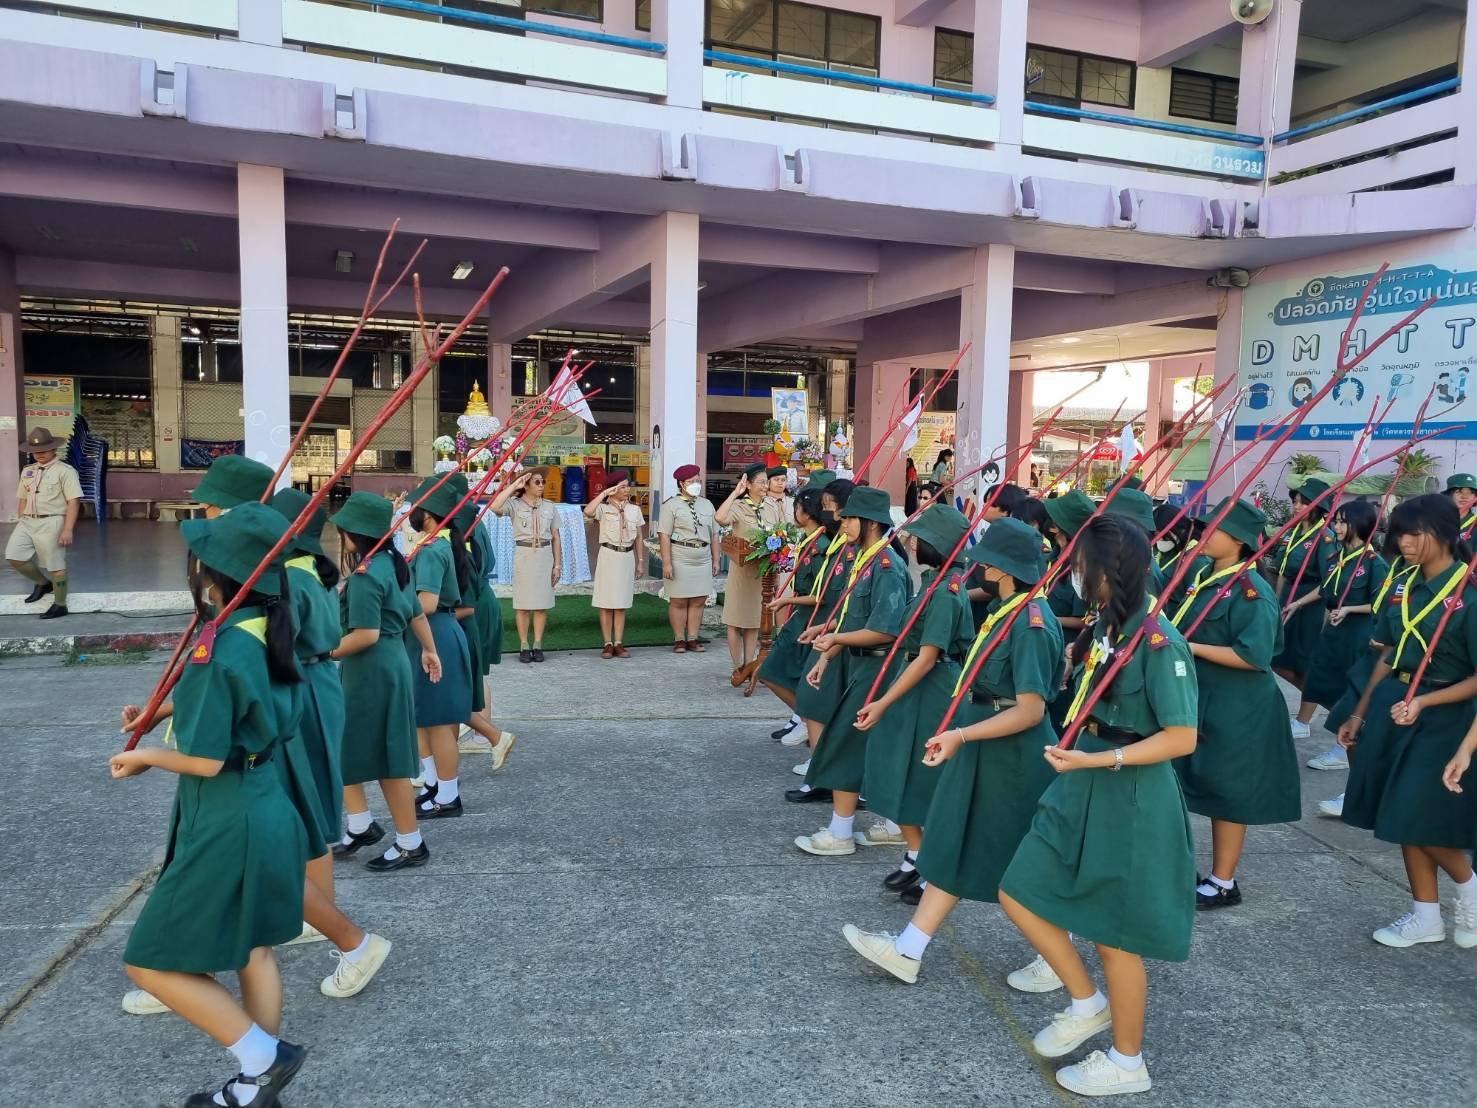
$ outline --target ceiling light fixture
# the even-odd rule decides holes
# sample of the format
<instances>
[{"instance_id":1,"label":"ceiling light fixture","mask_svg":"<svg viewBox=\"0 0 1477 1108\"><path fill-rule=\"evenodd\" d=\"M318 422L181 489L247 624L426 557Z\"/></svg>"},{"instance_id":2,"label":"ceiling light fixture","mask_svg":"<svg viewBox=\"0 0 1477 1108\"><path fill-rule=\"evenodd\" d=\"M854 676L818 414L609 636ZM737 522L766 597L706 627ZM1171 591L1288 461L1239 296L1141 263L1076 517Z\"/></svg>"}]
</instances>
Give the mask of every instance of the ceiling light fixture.
<instances>
[{"instance_id":1,"label":"ceiling light fixture","mask_svg":"<svg viewBox=\"0 0 1477 1108\"><path fill-rule=\"evenodd\" d=\"M347 274L351 272L354 259L354 255L351 251L343 250L338 250L335 256L335 270L340 273Z\"/></svg>"},{"instance_id":2,"label":"ceiling light fixture","mask_svg":"<svg viewBox=\"0 0 1477 1108\"><path fill-rule=\"evenodd\" d=\"M198 254L198 244L190 237L186 236L180 238L180 244L185 251L192 254Z\"/></svg>"},{"instance_id":3,"label":"ceiling light fixture","mask_svg":"<svg viewBox=\"0 0 1477 1108\"><path fill-rule=\"evenodd\" d=\"M1075 336L1066 336L1060 340L1062 344L1066 344L1068 345L1080 343L1081 339Z\"/></svg>"},{"instance_id":4,"label":"ceiling light fixture","mask_svg":"<svg viewBox=\"0 0 1477 1108\"><path fill-rule=\"evenodd\" d=\"M451 276L452 280L461 281L466 280L472 273L474 269L474 263L469 261L463 261L455 264L452 271Z\"/></svg>"}]
</instances>

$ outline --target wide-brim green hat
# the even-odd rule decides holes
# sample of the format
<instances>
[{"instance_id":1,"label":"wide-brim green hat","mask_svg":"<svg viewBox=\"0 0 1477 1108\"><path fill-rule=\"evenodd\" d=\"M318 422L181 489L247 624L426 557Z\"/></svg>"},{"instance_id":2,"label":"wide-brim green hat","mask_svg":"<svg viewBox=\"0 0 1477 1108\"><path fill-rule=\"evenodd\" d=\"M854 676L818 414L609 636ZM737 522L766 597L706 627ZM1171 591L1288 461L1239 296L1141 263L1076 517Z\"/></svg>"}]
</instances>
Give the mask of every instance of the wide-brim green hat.
<instances>
[{"instance_id":1,"label":"wide-brim green hat","mask_svg":"<svg viewBox=\"0 0 1477 1108\"><path fill-rule=\"evenodd\" d=\"M979 540L968 551L968 559L979 564L994 567L1023 582L1033 583L1039 580L1045 569L1042 559L1042 536L1034 527L1020 520L1007 517L992 522Z\"/></svg>"},{"instance_id":2,"label":"wide-brim green hat","mask_svg":"<svg viewBox=\"0 0 1477 1108\"><path fill-rule=\"evenodd\" d=\"M1268 522L1267 516L1252 504L1244 500L1237 500L1217 528L1253 549L1259 547L1265 536L1265 527ZM1196 521L1207 526L1213 518L1219 514L1229 501L1228 497L1221 500L1211 512L1199 516Z\"/></svg>"},{"instance_id":3,"label":"wide-brim green hat","mask_svg":"<svg viewBox=\"0 0 1477 1108\"><path fill-rule=\"evenodd\" d=\"M948 558L970 527L969 519L956 509L945 504L930 504L906 529L910 535L928 544L944 558Z\"/></svg>"},{"instance_id":4,"label":"wide-brim green hat","mask_svg":"<svg viewBox=\"0 0 1477 1108\"><path fill-rule=\"evenodd\" d=\"M445 487L452 491L458 500L467 493L470 488L466 474L462 471L454 471L446 481Z\"/></svg>"},{"instance_id":5,"label":"wide-brim green hat","mask_svg":"<svg viewBox=\"0 0 1477 1108\"><path fill-rule=\"evenodd\" d=\"M476 521L479 508L478 504L470 500L455 512L454 522L458 530L465 535L472 527Z\"/></svg>"},{"instance_id":6,"label":"wide-brim green hat","mask_svg":"<svg viewBox=\"0 0 1477 1108\"><path fill-rule=\"evenodd\" d=\"M812 471L803 487L809 489L821 490L837 479L834 471L826 469Z\"/></svg>"},{"instance_id":7,"label":"wide-brim green hat","mask_svg":"<svg viewBox=\"0 0 1477 1108\"><path fill-rule=\"evenodd\" d=\"M418 505L420 509L439 520L443 520L452 513L461 497L451 489L449 480L436 487L441 478L438 474L423 480L407 500L410 505Z\"/></svg>"},{"instance_id":8,"label":"wide-brim green hat","mask_svg":"<svg viewBox=\"0 0 1477 1108\"><path fill-rule=\"evenodd\" d=\"M1120 516L1142 527L1147 534L1152 535L1156 532L1153 516L1153 502L1149 496L1135 487L1127 486L1116 492L1106 504L1103 514Z\"/></svg>"},{"instance_id":9,"label":"wide-brim green hat","mask_svg":"<svg viewBox=\"0 0 1477 1108\"><path fill-rule=\"evenodd\" d=\"M1295 488L1289 485L1290 491L1297 493L1310 503L1329 491L1331 487L1325 480L1312 476L1306 476Z\"/></svg>"},{"instance_id":10,"label":"wide-brim green hat","mask_svg":"<svg viewBox=\"0 0 1477 1108\"><path fill-rule=\"evenodd\" d=\"M1449 494L1455 490L1464 488L1477 492L1477 475L1469 473L1454 473L1446 480L1445 492Z\"/></svg>"},{"instance_id":11,"label":"wide-brim green hat","mask_svg":"<svg viewBox=\"0 0 1477 1108\"><path fill-rule=\"evenodd\" d=\"M1076 488L1058 497L1043 499L1042 504L1052 522L1069 537L1073 536L1093 515L1096 509L1094 501L1085 493Z\"/></svg>"},{"instance_id":12,"label":"wide-brim green hat","mask_svg":"<svg viewBox=\"0 0 1477 1108\"><path fill-rule=\"evenodd\" d=\"M306 523L303 529L295 536L289 549L293 552L320 555L324 553L320 536L327 519L327 513L320 503ZM290 524L298 518L311 499L308 495L294 488L278 490L270 502L270 507L279 513Z\"/></svg>"},{"instance_id":13,"label":"wide-brim green hat","mask_svg":"<svg viewBox=\"0 0 1477 1108\"><path fill-rule=\"evenodd\" d=\"M1109 491L1121 485L1127 490L1141 490L1143 485L1142 479L1136 474L1129 476L1121 475L1108 484L1105 491Z\"/></svg>"},{"instance_id":14,"label":"wide-brim green hat","mask_svg":"<svg viewBox=\"0 0 1477 1108\"><path fill-rule=\"evenodd\" d=\"M366 491L354 491L346 500L341 508L330 517L330 521L338 530L376 539L389 532L393 523L394 509L391 501L380 495Z\"/></svg>"},{"instance_id":15,"label":"wide-brim green hat","mask_svg":"<svg viewBox=\"0 0 1477 1108\"><path fill-rule=\"evenodd\" d=\"M891 507L890 500L885 490L869 486L861 486L854 490L840 514L842 518L853 517L876 521L886 527L892 527Z\"/></svg>"},{"instance_id":16,"label":"wide-brim green hat","mask_svg":"<svg viewBox=\"0 0 1477 1108\"><path fill-rule=\"evenodd\" d=\"M264 464L241 455L225 455L214 460L193 493L194 499L201 503L228 510L248 502L261 501L273 480L273 470Z\"/></svg>"},{"instance_id":17,"label":"wide-brim green hat","mask_svg":"<svg viewBox=\"0 0 1477 1108\"><path fill-rule=\"evenodd\" d=\"M181 532L189 550L207 567L238 583L244 583L287 531L287 522L278 511L257 502L247 502L214 519L197 518L182 522ZM280 575L269 568L253 587L254 591L270 596L280 594Z\"/></svg>"}]
</instances>

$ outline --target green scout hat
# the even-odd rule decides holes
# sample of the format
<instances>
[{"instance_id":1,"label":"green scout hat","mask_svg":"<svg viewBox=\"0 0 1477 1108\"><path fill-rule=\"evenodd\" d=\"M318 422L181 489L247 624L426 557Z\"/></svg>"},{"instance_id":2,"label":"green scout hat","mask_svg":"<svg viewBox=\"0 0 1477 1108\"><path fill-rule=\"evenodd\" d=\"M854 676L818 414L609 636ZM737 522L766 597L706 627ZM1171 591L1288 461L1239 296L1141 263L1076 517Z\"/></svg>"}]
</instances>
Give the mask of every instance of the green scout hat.
<instances>
[{"instance_id":1,"label":"green scout hat","mask_svg":"<svg viewBox=\"0 0 1477 1108\"><path fill-rule=\"evenodd\" d=\"M1041 536L1034 527L1019 520L1007 517L991 523L980 540L967 550L969 560L998 569L1021 581L1036 582L1045 570L1042 561Z\"/></svg>"},{"instance_id":2,"label":"green scout hat","mask_svg":"<svg viewBox=\"0 0 1477 1108\"><path fill-rule=\"evenodd\" d=\"M841 517L854 517L878 522L889 529L892 525L890 500L885 490L868 486L860 486L853 491L841 513Z\"/></svg>"},{"instance_id":3,"label":"green scout hat","mask_svg":"<svg viewBox=\"0 0 1477 1108\"><path fill-rule=\"evenodd\" d=\"M321 543L321 533L327 520L326 510L320 504L289 547L290 552L317 555L324 553ZM280 513L289 524L296 520L311 499L308 495L294 488L278 490L270 502L270 507Z\"/></svg>"},{"instance_id":4,"label":"green scout hat","mask_svg":"<svg viewBox=\"0 0 1477 1108\"><path fill-rule=\"evenodd\" d=\"M1301 496L1310 503L1329 490L1331 486L1321 479L1313 476L1308 476L1295 488L1290 487L1290 491L1295 492Z\"/></svg>"},{"instance_id":5,"label":"green scout hat","mask_svg":"<svg viewBox=\"0 0 1477 1108\"><path fill-rule=\"evenodd\" d=\"M1127 477L1121 475L1106 486L1106 490L1110 491L1121 484L1126 490L1141 490L1143 484L1142 480L1137 474ZM1121 500L1121 495L1116 499Z\"/></svg>"},{"instance_id":6,"label":"green scout hat","mask_svg":"<svg viewBox=\"0 0 1477 1108\"><path fill-rule=\"evenodd\" d=\"M456 526L465 536L475 522L479 507L474 501L468 501L455 513L454 520Z\"/></svg>"},{"instance_id":7,"label":"green scout hat","mask_svg":"<svg viewBox=\"0 0 1477 1108\"><path fill-rule=\"evenodd\" d=\"M788 476L788 469L784 466L771 466L766 469L766 476L770 478L778 476Z\"/></svg>"},{"instance_id":8,"label":"green scout hat","mask_svg":"<svg viewBox=\"0 0 1477 1108\"><path fill-rule=\"evenodd\" d=\"M273 479L273 470L264 464L241 455L225 455L214 460L194 492L194 499L205 504L227 510L251 501L260 501Z\"/></svg>"},{"instance_id":9,"label":"green scout hat","mask_svg":"<svg viewBox=\"0 0 1477 1108\"><path fill-rule=\"evenodd\" d=\"M342 507L329 518L338 530L362 536L377 538L387 533L393 524L393 504L383 496L366 491L354 491L346 500Z\"/></svg>"},{"instance_id":10,"label":"green scout hat","mask_svg":"<svg viewBox=\"0 0 1477 1108\"><path fill-rule=\"evenodd\" d=\"M931 546L943 557L947 558L957 545L970 526L969 520L955 508L942 504L932 504L907 527L908 533Z\"/></svg>"},{"instance_id":11,"label":"green scout hat","mask_svg":"<svg viewBox=\"0 0 1477 1108\"><path fill-rule=\"evenodd\" d=\"M804 488L809 489L821 490L837 479L834 471L827 469L811 471Z\"/></svg>"},{"instance_id":12,"label":"green scout hat","mask_svg":"<svg viewBox=\"0 0 1477 1108\"><path fill-rule=\"evenodd\" d=\"M470 487L465 473L461 471L455 471L447 480L444 487L452 491L458 500L468 493Z\"/></svg>"},{"instance_id":13,"label":"green scout hat","mask_svg":"<svg viewBox=\"0 0 1477 1108\"><path fill-rule=\"evenodd\" d=\"M180 527L188 549L207 567L237 582L244 583L267 554L287 532L287 522L278 511L256 502L247 502L214 520L202 518L187 520ZM267 571L253 587L255 591L271 596L279 595L279 575Z\"/></svg>"},{"instance_id":14,"label":"green scout hat","mask_svg":"<svg viewBox=\"0 0 1477 1108\"><path fill-rule=\"evenodd\" d=\"M424 479L410 496L408 502L413 505L426 497L420 508L430 515L438 519L442 519L452 512L460 498L460 494L453 492L448 481L431 491L440 479L439 474Z\"/></svg>"},{"instance_id":15,"label":"green scout hat","mask_svg":"<svg viewBox=\"0 0 1477 1108\"><path fill-rule=\"evenodd\" d=\"M1059 497L1042 500L1043 506L1052 522L1069 537L1074 535L1094 514L1096 506L1091 498L1081 490L1073 489Z\"/></svg>"},{"instance_id":16,"label":"green scout hat","mask_svg":"<svg viewBox=\"0 0 1477 1108\"><path fill-rule=\"evenodd\" d=\"M1104 514L1119 516L1139 525L1151 536L1158 530L1154 524L1152 499L1145 493L1130 485L1117 492L1107 503Z\"/></svg>"},{"instance_id":17,"label":"green scout hat","mask_svg":"<svg viewBox=\"0 0 1477 1108\"><path fill-rule=\"evenodd\" d=\"M1264 538L1264 529L1268 521L1267 516L1248 501L1238 499L1217 528L1250 547L1257 548ZM1206 524L1221 512L1231 498L1227 497L1220 501L1211 512L1197 518L1197 523Z\"/></svg>"},{"instance_id":18,"label":"green scout hat","mask_svg":"<svg viewBox=\"0 0 1477 1108\"><path fill-rule=\"evenodd\" d=\"M1465 488L1477 491L1477 476L1470 473L1453 473L1447 480L1445 490L1448 494L1458 489Z\"/></svg>"}]
</instances>

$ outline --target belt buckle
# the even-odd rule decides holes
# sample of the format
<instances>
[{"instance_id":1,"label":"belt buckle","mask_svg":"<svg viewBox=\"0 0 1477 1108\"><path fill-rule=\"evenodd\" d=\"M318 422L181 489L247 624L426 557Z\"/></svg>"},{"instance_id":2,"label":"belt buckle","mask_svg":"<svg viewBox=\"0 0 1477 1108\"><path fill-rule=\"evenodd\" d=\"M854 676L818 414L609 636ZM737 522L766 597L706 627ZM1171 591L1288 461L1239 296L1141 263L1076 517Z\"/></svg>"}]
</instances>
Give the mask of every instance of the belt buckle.
<instances>
[{"instance_id":1,"label":"belt buckle","mask_svg":"<svg viewBox=\"0 0 1477 1108\"><path fill-rule=\"evenodd\" d=\"M1397 679L1404 684L1410 684L1413 676L1411 673L1401 671L1397 673Z\"/></svg>"},{"instance_id":2,"label":"belt buckle","mask_svg":"<svg viewBox=\"0 0 1477 1108\"><path fill-rule=\"evenodd\" d=\"M245 758L245 768L249 770L253 768L257 762L259 756L255 754L248 754Z\"/></svg>"},{"instance_id":3,"label":"belt buckle","mask_svg":"<svg viewBox=\"0 0 1477 1108\"><path fill-rule=\"evenodd\" d=\"M1089 719L1084 727L1093 735L1099 735L1099 724L1097 720L1093 719Z\"/></svg>"}]
</instances>

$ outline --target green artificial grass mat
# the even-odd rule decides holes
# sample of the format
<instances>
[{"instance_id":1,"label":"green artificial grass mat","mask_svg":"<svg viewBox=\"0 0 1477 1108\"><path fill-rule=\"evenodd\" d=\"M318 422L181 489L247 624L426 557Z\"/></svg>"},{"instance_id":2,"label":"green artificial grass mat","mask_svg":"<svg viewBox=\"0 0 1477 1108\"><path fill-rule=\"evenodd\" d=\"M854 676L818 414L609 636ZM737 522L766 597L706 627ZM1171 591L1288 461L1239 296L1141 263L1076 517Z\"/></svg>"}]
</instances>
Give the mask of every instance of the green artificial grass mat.
<instances>
[{"instance_id":1,"label":"green artificial grass mat","mask_svg":"<svg viewBox=\"0 0 1477 1108\"><path fill-rule=\"evenodd\" d=\"M589 595L566 595L557 597L554 609L549 612L543 644L544 651L560 651L603 648L603 640L597 609L593 608ZM672 637L667 602L651 594L638 593L626 615L623 643L628 647L671 645ZM511 598L500 598L503 617L503 648L506 655L511 653L515 662L519 644Z\"/></svg>"}]
</instances>

